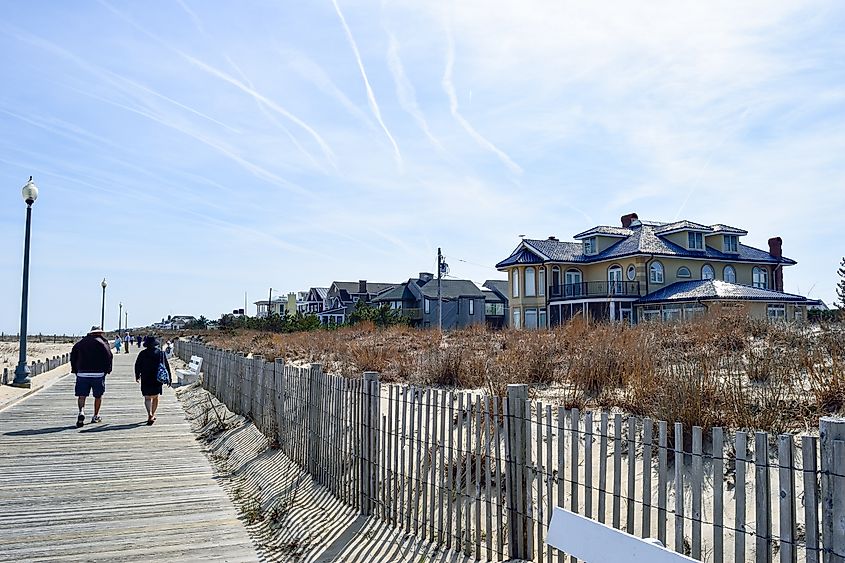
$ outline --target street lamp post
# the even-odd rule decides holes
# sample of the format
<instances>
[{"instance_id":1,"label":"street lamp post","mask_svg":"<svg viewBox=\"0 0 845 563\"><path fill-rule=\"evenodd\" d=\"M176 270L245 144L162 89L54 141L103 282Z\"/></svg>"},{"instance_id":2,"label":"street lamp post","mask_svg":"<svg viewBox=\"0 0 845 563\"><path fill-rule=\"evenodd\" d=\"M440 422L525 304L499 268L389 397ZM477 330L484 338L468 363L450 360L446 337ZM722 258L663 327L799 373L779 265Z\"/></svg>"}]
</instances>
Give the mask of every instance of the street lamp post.
<instances>
[{"instance_id":1,"label":"street lamp post","mask_svg":"<svg viewBox=\"0 0 845 563\"><path fill-rule=\"evenodd\" d=\"M100 329L105 330L104 322L105 308L105 303L106 291L107 283L105 278L101 281L102 291L102 301L101 316L101 320Z\"/></svg>"},{"instance_id":2,"label":"street lamp post","mask_svg":"<svg viewBox=\"0 0 845 563\"><path fill-rule=\"evenodd\" d=\"M19 362L15 372L15 376L12 385L16 387L31 388L30 370L27 365L26 347L27 327L29 267L31 228L31 208L38 195L38 190L31 177L22 190L22 195L27 205L26 226L25 236L21 312L19 358Z\"/></svg>"},{"instance_id":3,"label":"street lamp post","mask_svg":"<svg viewBox=\"0 0 845 563\"><path fill-rule=\"evenodd\" d=\"M123 313L122 310L122 302L120 302L119 305L119 323L117 332L117 336L120 337L121 333L121 325Z\"/></svg>"}]
</instances>

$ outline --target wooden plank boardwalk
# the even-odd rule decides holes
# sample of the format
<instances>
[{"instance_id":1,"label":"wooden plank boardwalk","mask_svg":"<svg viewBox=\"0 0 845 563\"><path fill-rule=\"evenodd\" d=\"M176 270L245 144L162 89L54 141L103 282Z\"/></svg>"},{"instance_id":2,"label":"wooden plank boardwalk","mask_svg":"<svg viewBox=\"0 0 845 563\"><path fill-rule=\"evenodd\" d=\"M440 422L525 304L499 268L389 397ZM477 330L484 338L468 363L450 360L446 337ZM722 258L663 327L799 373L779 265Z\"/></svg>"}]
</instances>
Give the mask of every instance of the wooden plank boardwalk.
<instances>
[{"instance_id":1,"label":"wooden plank boardwalk","mask_svg":"<svg viewBox=\"0 0 845 563\"><path fill-rule=\"evenodd\" d=\"M89 424L94 405L91 397L86 408L86 426L75 429L76 407L73 395L74 376L68 375L49 387L0 412L0 561L151 561L258 561L256 551L232 504L216 480L172 390L166 389L161 401L155 425L147 427L143 399L132 375L135 353L116 355L114 373L107 377L101 424Z\"/></svg>"}]
</instances>

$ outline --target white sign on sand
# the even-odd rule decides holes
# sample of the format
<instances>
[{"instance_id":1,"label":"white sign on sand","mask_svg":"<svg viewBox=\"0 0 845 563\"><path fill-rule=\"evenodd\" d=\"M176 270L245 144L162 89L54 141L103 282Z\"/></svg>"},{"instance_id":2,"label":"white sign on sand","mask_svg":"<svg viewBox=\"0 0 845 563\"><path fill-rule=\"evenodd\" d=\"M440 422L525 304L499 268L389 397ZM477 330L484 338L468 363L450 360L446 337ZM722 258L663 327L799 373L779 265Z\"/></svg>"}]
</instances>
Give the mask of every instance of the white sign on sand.
<instances>
[{"instance_id":1,"label":"white sign on sand","mask_svg":"<svg viewBox=\"0 0 845 563\"><path fill-rule=\"evenodd\" d=\"M547 536L547 544L588 563L609 563L632 562L657 563L674 563L691 562L695 560L661 546L656 540L644 540L562 508L555 507Z\"/></svg>"}]
</instances>

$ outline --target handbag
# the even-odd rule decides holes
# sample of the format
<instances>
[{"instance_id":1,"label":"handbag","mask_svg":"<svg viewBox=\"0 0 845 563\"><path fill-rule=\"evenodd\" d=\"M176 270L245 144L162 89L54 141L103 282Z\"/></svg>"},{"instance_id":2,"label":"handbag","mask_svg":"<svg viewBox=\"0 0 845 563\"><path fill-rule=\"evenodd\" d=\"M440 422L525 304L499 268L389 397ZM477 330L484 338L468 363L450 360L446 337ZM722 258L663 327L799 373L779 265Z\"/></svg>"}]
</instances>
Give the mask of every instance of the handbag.
<instances>
[{"instance_id":1,"label":"handbag","mask_svg":"<svg viewBox=\"0 0 845 563\"><path fill-rule=\"evenodd\" d=\"M164 384L170 384L170 375L165 364L165 357L164 353L160 350L160 363L159 361L156 377L157 382Z\"/></svg>"}]
</instances>

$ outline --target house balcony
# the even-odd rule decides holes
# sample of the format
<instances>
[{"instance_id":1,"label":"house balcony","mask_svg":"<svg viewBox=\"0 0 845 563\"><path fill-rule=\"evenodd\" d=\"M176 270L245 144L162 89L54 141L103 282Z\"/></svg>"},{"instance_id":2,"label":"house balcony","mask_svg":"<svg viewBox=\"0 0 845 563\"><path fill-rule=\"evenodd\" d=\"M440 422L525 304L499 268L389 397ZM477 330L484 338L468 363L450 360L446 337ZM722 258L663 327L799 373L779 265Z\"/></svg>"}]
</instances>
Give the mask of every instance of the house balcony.
<instances>
[{"instance_id":1,"label":"house balcony","mask_svg":"<svg viewBox=\"0 0 845 563\"><path fill-rule=\"evenodd\" d=\"M635 298L640 297L640 284L636 281L593 281L549 286L548 301L563 301L581 299L622 297Z\"/></svg>"}]
</instances>

